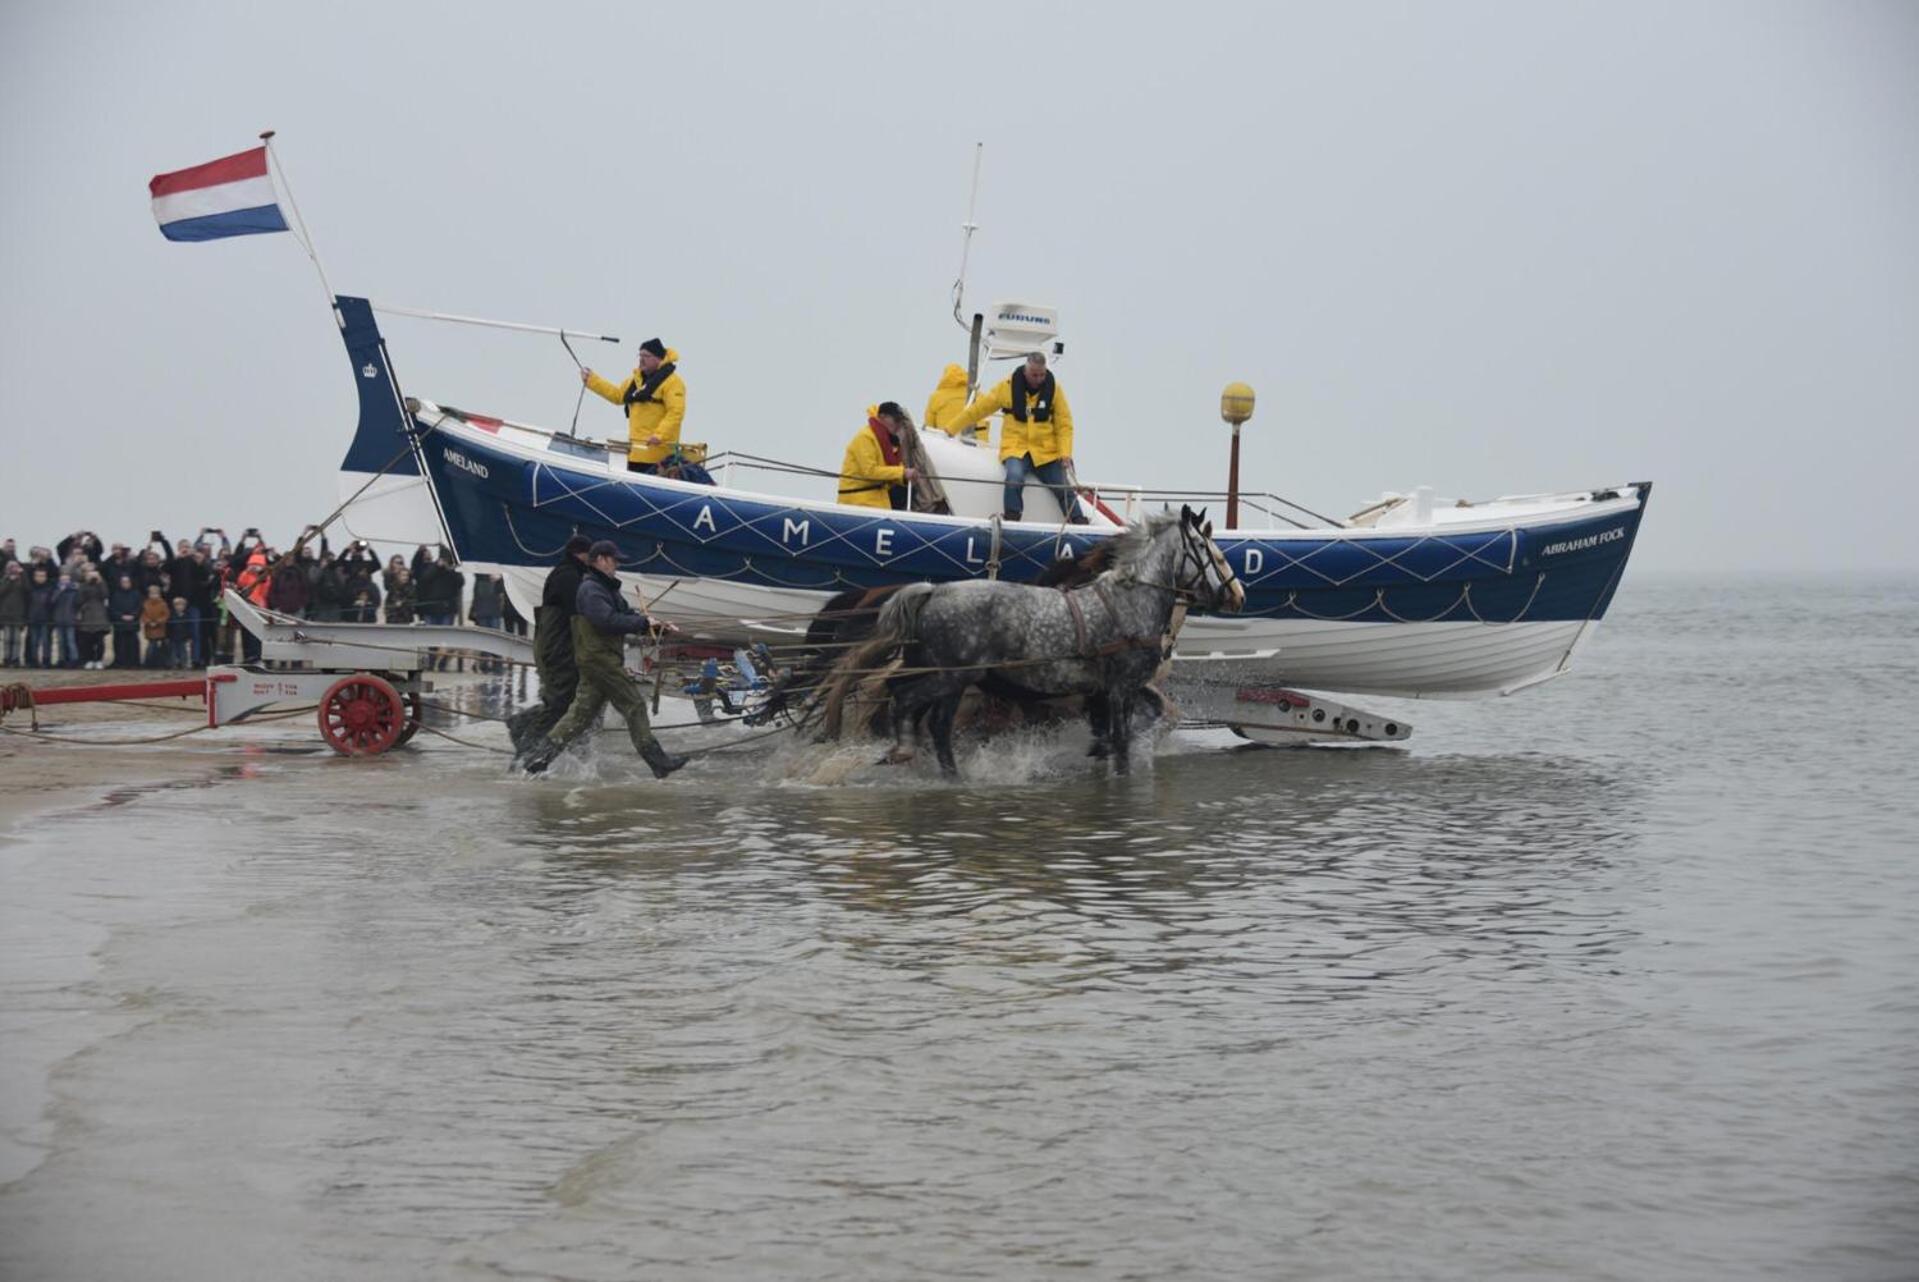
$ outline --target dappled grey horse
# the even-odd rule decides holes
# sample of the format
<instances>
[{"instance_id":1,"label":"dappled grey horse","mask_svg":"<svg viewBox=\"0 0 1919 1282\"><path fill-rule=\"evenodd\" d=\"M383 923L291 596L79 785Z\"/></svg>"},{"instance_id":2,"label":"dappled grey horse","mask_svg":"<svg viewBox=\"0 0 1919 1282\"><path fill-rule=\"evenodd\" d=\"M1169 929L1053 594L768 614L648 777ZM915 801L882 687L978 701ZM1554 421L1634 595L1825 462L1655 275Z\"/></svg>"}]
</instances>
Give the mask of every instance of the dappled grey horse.
<instances>
[{"instance_id":1,"label":"dappled grey horse","mask_svg":"<svg viewBox=\"0 0 1919 1282\"><path fill-rule=\"evenodd\" d=\"M1237 612L1245 594L1216 543L1204 514L1185 509L1153 516L1113 538L1111 567L1085 586L1065 590L985 580L910 585L893 594L879 616L872 647L851 660L869 664L881 647L902 648L905 670L894 686L895 727L910 725L925 708L942 772L957 775L952 743L954 722L965 691L988 677L1036 696L1087 695L1105 714L1094 718L1095 733L1104 735L1119 773L1128 771L1134 703L1163 660L1163 646L1177 605Z\"/></svg>"}]
</instances>

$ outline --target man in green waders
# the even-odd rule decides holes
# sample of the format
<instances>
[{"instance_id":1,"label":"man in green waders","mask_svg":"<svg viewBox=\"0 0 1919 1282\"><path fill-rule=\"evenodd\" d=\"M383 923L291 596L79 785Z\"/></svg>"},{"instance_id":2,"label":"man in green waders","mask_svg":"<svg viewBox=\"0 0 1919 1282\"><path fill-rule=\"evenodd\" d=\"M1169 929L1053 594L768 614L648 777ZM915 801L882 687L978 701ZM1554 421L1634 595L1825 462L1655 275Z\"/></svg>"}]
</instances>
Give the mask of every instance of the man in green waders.
<instances>
[{"instance_id":1,"label":"man in green waders","mask_svg":"<svg viewBox=\"0 0 1919 1282\"><path fill-rule=\"evenodd\" d=\"M581 577L572 624L573 651L579 672L579 688L566 714L548 735L532 742L516 761L529 773L543 772L571 742L593 725L605 705L611 703L626 720L633 746L657 778L663 778L686 764L686 759L667 753L650 731L644 689L624 668L624 637L645 632L653 625L647 617L624 603L618 578L619 548L610 541L600 540L588 549L586 573ZM670 622L659 625L667 632L678 631Z\"/></svg>"}]
</instances>

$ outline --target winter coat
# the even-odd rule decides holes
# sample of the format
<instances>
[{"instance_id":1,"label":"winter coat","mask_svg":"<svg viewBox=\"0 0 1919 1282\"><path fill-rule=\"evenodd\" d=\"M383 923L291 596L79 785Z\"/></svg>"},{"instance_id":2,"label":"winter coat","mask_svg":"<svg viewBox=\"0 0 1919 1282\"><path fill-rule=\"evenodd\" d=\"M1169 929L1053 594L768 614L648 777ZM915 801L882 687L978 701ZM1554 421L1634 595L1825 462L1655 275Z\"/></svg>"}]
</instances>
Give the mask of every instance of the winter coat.
<instances>
[{"instance_id":1,"label":"winter coat","mask_svg":"<svg viewBox=\"0 0 1919 1282\"><path fill-rule=\"evenodd\" d=\"M77 622L78 594L71 584L61 586L56 584L50 600L49 621L56 626L74 626Z\"/></svg>"},{"instance_id":2,"label":"winter coat","mask_svg":"<svg viewBox=\"0 0 1919 1282\"><path fill-rule=\"evenodd\" d=\"M139 616L142 636L149 641L161 642L168 639L168 622L171 612L166 601L155 598L147 598L142 602Z\"/></svg>"},{"instance_id":3,"label":"winter coat","mask_svg":"<svg viewBox=\"0 0 1919 1282\"><path fill-rule=\"evenodd\" d=\"M345 581L343 589L343 620L348 621L373 622L378 618L377 612L381 602L381 592L370 575L358 575Z\"/></svg>"},{"instance_id":4,"label":"winter coat","mask_svg":"<svg viewBox=\"0 0 1919 1282\"><path fill-rule=\"evenodd\" d=\"M284 614L297 615L305 611L311 597L311 585L305 568L295 563L286 563L272 574L266 600L268 608Z\"/></svg>"},{"instance_id":5,"label":"winter coat","mask_svg":"<svg viewBox=\"0 0 1919 1282\"><path fill-rule=\"evenodd\" d=\"M80 583L75 589L75 622L80 631L97 632L106 631L110 626L108 606L108 591L104 583L96 581Z\"/></svg>"},{"instance_id":6,"label":"winter coat","mask_svg":"<svg viewBox=\"0 0 1919 1282\"><path fill-rule=\"evenodd\" d=\"M583 671L590 667L618 672L624 670L624 647L622 639L625 635L645 632L651 623L646 615L631 608L622 597L618 580L589 567L582 577L575 603L575 616L572 622L573 645L576 661Z\"/></svg>"},{"instance_id":7,"label":"winter coat","mask_svg":"<svg viewBox=\"0 0 1919 1282\"><path fill-rule=\"evenodd\" d=\"M408 624L415 621L417 594L416 584L409 578L406 582L399 582L389 576L385 608L385 621L390 624Z\"/></svg>"},{"instance_id":8,"label":"winter coat","mask_svg":"<svg viewBox=\"0 0 1919 1282\"><path fill-rule=\"evenodd\" d=\"M1023 367L970 404L956 416L948 430L954 432L977 423L995 413L1003 413L999 457L1003 460L1030 454L1035 467L1073 454L1073 420L1064 390L1055 382L1049 419L1037 421L1032 390L1027 393L1027 422L1018 421L1013 412L1013 380L1026 378Z\"/></svg>"},{"instance_id":9,"label":"winter coat","mask_svg":"<svg viewBox=\"0 0 1919 1282\"><path fill-rule=\"evenodd\" d=\"M310 598L310 605L315 619L323 621L338 621L346 600L346 580L336 564L329 564L319 570L313 581L313 588Z\"/></svg>"},{"instance_id":10,"label":"winter coat","mask_svg":"<svg viewBox=\"0 0 1919 1282\"><path fill-rule=\"evenodd\" d=\"M889 430L880 426L875 407L869 409L868 421L849 442L844 453L838 491L838 501L843 504L891 509L890 488L905 485L904 468L900 446Z\"/></svg>"},{"instance_id":11,"label":"winter coat","mask_svg":"<svg viewBox=\"0 0 1919 1282\"><path fill-rule=\"evenodd\" d=\"M141 612L144 594L139 586L128 588L114 587L108 591L108 612L115 628L131 626L136 623Z\"/></svg>"},{"instance_id":12,"label":"winter coat","mask_svg":"<svg viewBox=\"0 0 1919 1282\"><path fill-rule=\"evenodd\" d=\"M503 614L504 598L503 582L499 577L491 575L475 575L471 597L470 616L474 624L498 627Z\"/></svg>"},{"instance_id":13,"label":"winter coat","mask_svg":"<svg viewBox=\"0 0 1919 1282\"><path fill-rule=\"evenodd\" d=\"M587 568L581 560L568 555L546 578L535 622L536 659L541 672L576 672L571 627L580 587Z\"/></svg>"},{"instance_id":14,"label":"winter coat","mask_svg":"<svg viewBox=\"0 0 1919 1282\"><path fill-rule=\"evenodd\" d=\"M98 566L103 582L108 585L110 594L114 589L123 574L131 579L135 588L143 593L145 585L143 567L131 557L109 557Z\"/></svg>"},{"instance_id":15,"label":"winter coat","mask_svg":"<svg viewBox=\"0 0 1919 1282\"><path fill-rule=\"evenodd\" d=\"M424 614L445 614L457 616L466 577L457 570L416 555L414 573L417 596L417 609Z\"/></svg>"},{"instance_id":16,"label":"winter coat","mask_svg":"<svg viewBox=\"0 0 1919 1282\"><path fill-rule=\"evenodd\" d=\"M257 607L266 607L271 585L270 566L263 547L256 544L246 553L244 561L238 569L229 569L230 586Z\"/></svg>"},{"instance_id":17,"label":"winter coat","mask_svg":"<svg viewBox=\"0 0 1919 1282\"><path fill-rule=\"evenodd\" d=\"M211 560L201 562L190 556L173 558L168 564L171 597L185 597L191 610L197 610L203 618L210 613L215 599L215 572Z\"/></svg>"},{"instance_id":18,"label":"winter coat","mask_svg":"<svg viewBox=\"0 0 1919 1282\"><path fill-rule=\"evenodd\" d=\"M24 577L13 577L0 574L0 626L22 626L28 621L28 602L31 583Z\"/></svg>"},{"instance_id":19,"label":"winter coat","mask_svg":"<svg viewBox=\"0 0 1919 1282\"><path fill-rule=\"evenodd\" d=\"M668 349L661 369L668 371L648 394L643 389L644 376L637 367L628 379L617 385L597 374L590 375L587 386L607 401L626 407L629 427L629 462L658 463L677 447L686 410L686 387L676 368L680 359L677 349ZM645 443L650 436L658 436L661 444L649 447Z\"/></svg>"},{"instance_id":20,"label":"winter coat","mask_svg":"<svg viewBox=\"0 0 1919 1282\"><path fill-rule=\"evenodd\" d=\"M55 553L58 559L64 563L76 549L82 553L85 559L98 565L104 558L105 549L99 537L90 534L83 538L67 537L62 539L56 544Z\"/></svg>"},{"instance_id":21,"label":"winter coat","mask_svg":"<svg viewBox=\"0 0 1919 1282\"><path fill-rule=\"evenodd\" d=\"M965 408L967 403L967 380L965 367L957 364L947 364L935 390L928 399L921 426L956 434L958 429L950 425Z\"/></svg>"},{"instance_id":22,"label":"winter coat","mask_svg":"<svg viewBox=\"0 0 1919 1282\"><path fill-rule=\"evenodd\" d=\"M27 623L32 624L48 624L53 622L53 603L57 587L52 581L40 584L29 584L28 593L28 610Z\"/></svg>"}]
</instances>

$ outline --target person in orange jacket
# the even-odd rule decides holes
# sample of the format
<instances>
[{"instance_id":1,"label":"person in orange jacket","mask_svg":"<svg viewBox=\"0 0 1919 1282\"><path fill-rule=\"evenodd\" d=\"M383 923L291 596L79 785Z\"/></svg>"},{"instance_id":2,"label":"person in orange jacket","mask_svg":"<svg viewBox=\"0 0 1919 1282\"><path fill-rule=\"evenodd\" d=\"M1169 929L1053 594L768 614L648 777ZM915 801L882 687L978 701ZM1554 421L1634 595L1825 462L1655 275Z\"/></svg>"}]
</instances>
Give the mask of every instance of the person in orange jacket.
<instances>
[{"instance_id":1,"label":"person in orange jacket","mask_svg":"<svg viewBox=\"0 0 1919 1282\"><path fill-rule=\"evenodd\" d=\"M584 366L580 375L586 386L602 398L626 409L629 429L628 470L656 475L660 463L677 450L686 408L686 386L678 372L679 354L656 337L640 345L635 371L623 384L617 385Z\"/></svg>"}]
</instances>

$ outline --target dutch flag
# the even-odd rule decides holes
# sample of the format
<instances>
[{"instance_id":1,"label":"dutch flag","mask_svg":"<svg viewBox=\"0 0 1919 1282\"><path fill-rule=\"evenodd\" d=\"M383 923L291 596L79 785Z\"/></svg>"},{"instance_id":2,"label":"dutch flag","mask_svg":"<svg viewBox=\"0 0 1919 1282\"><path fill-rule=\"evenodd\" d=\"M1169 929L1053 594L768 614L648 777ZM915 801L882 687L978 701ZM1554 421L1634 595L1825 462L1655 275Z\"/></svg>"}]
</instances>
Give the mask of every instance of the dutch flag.
<instances>
[{"instance_id":1,"label":"dutch flag","mask_svg":"<svg viewBox=\"0 0 1919 1282\"><path fill-rule=\"evenodd\" d=\"M268 172L266 146L260 146L211 162L154 177L149 184L154 213L165 238L176 241L198 241L260 233L288 231L288 225L277 202L277 195Z\"/></svg>"}]
</instances>

